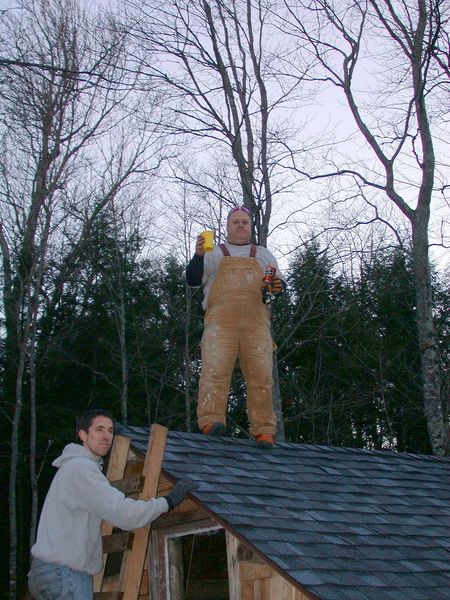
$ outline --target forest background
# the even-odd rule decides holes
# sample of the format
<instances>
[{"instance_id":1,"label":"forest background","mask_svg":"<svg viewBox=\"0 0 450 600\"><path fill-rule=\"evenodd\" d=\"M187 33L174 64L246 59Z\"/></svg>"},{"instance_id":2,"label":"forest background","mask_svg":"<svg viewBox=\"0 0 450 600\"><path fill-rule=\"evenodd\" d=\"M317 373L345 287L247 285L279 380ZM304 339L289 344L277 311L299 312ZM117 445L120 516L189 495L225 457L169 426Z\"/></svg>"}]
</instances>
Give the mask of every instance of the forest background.
<instances>
[{"instance_id":1,"label":"forest background","mask_svg":"<svg viewBox=\"0 0 450 600\"><path fill-rule=\"evenodd\" d=\"M0 15L0 236L2 293L0 364L1 501L5 511L0 527L5 557L1 562L0 595L16 599L22 595L40 507L53 474L50 462L74 436L75 416L91 407L108 407L119 421L142 425L158 422L172 429L196 432L195 409L200 362L199 344L202 330L201 291L187 289L183 275L197 235L203 228L214 229L217 242L224 238L224 216L232 205L246 204L255 219L254 240L272 248L288 281L287 293L273 305L273 333L276 342L274 400L279 422L277 438L298 442L448 455L448 391L450 318L449 227L449 4L439 0L388 1L266 0L154 0L87 3L82 0L17 0L3 3ZM248 436L244 384L238 370L232 382L228 417L230 435Z\"/></svg>"}]
</instances>

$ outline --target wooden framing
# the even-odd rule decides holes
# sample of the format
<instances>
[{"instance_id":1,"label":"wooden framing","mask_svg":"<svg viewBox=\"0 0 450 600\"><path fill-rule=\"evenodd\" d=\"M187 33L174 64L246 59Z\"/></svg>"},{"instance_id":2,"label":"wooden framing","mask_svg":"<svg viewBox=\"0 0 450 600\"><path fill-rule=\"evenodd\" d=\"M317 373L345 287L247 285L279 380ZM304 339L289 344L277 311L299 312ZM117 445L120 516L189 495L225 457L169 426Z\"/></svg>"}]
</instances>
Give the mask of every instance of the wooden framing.
<instances>
[{"instance_id":1,"label":"wooden framing","mask_svg":"<svg viewBox=\"0 0 450 600\"><path fill-rule=\"evenodd\" d=\"M101 573L94 578L94 600L134 600L148 598L148 571L145 567L150 530L150 525L134 531L132 537L128 534L113 534L113 527L107 523L103 523L102 528L104 555L103 568ZM116 487L127 490L132 496L137 492L139 500L148 500L157 496L158 489L167 433L167 429L159 425L152 425L146 455L143 462L133 462L133 456L129 448L129 439L119 435L115 437L107 473L108 479L113 480ZM123 551L121 568L118 576L106 580L105 575L106 560L109 553ZM143 487L137 490L130 489L130 482Z\"/></svg>"},{"instance_id":2,"label":"wooden framing","mask_svg":"<svg viewBox=\"0 0 450 600\"><path fill-rule=\"evenodd\" d=\"M224 531L226 550L226 563L228 578L229 600L312 600L316 597L300 590L292 583L281 575L263 556L258 554L241 539L237 538L211 515L194 501L188 499L175 509L162 515L149 527L145 527L130 533L114 531L112 526L106 523L102 524L104 556L104 567L101 573L94 578L94 600L184 600L184 586L176 582L177 577L182 583L183 571L181 560L181 539L185 536L200 534L214 530ZM164 475L160 475L167 433L164 427L153 425L151 431L145 459L131 448L129 438L118 435L115 439L106 475L112 484L134 498L145 499L165 494L172 488L172 483ZM106 559L113 552L123 552L120 573L111 576L105 574Z\"/></svg>"}]
</instances>

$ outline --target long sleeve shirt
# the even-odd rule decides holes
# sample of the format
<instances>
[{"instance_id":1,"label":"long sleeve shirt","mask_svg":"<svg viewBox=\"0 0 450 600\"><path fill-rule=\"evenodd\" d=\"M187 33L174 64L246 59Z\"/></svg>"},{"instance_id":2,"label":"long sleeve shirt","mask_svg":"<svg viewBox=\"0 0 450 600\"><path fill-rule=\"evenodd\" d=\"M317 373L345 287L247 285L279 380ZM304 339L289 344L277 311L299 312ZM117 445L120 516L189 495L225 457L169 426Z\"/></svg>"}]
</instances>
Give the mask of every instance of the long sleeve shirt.
<instances>
[{"instance_id":1,"label":"long sleeve shirt","mask_svg":"<svg viewBox=\"0 0 450 600\"><path fill-rule=\"evenodd\" d=\"M84 446L72 443L65 447L61 456L52 463L58 470L49 489L42 511L38 528L37 540L31 550L33 556L47 562L62 564L74 569L91 574L99 572L102 567L102 542L100 528L102 519L126 531L145 526L169 510L169 505L164 497L147 501L135 500L127 497L120 491L112 486L101 471L97 458Z\"/></svg>"},{"instance_id":2,"label":"long sleeve shirt","mask_svg":"<svg viewBox=\"0 0 450 600\"><path fill-rule=\"evenodd\" d=\"M206 253L202 256L195 254L189 263L186 270L186 278L187 284L191 287L199 287L204 284L204 296L202 306L206 311L208 300L208 295L216 274L219 268L220 261L224 256L220 246L214 246L212 251ZM270 251L266 248L258 245L255 258L260 263L263 273L269 264L276 266L276 276L285 282L285 278L279 270L277 261ZM251 244L241 245L236 245L226 242L225 245L231 257L249 257L250 254Z\"/></svg>"}]
</instances>

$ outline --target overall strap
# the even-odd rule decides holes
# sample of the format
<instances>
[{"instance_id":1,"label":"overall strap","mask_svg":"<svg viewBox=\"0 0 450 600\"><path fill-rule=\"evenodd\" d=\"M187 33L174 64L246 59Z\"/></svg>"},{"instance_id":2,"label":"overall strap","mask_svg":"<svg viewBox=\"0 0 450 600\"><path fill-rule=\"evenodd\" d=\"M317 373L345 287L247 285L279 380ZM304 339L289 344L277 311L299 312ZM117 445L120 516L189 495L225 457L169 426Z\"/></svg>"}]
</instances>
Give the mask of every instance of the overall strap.
<instances>
[{"instance_id":1,"label":"overall strap","mask_svg":"<svg viewBox=\"0 0 450 600\"><path fill-rule=\"evenodd\" d=\"M221 243L219 246L224 256L230 256L230 254L227 248L224 243Z\"/></svg>"},{"instance_id":2,"label":"overall strap","mask_svg":"<svg viewBox=\"0 0 450 600\"><path fill-rule=\"evenodd\" d=\"M230 254L227 248L224 243L221 243L219 246L224 256L230 256ZM250 249L250 253L249 256L253 258L256 257L257 246L254 244L252 244Z\"/></svg>"}]
</instances>

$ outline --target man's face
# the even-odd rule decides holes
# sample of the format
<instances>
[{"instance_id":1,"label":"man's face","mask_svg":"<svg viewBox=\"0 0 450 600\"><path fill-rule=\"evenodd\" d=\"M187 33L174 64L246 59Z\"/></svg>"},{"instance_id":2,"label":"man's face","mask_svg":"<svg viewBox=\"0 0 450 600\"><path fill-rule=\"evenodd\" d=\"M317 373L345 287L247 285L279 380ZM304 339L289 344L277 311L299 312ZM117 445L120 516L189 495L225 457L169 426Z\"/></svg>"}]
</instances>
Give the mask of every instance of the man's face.
<instances>
[{"instance_id":1,"label":"man's face","mask_svg":"<svg viewBox=\"0 0 450 600\"><path fill-rule=\"evenodd\" d=\"M93 418L92 422L87 431L79 430L78 434L84 446L88 449L98 458L105 456L111 447L114 433L112 420L106 416L99 415Z\"/></svg>"},{"instance_id":2,"label":"man's face","mask_svg":"<svg viewBox=\"0 0 450 600\"><path fill-rule=\"evenodd\" d=\"M240 245L248 244L251 239L251 224L250 217L243 211L238 210L232 213L227 223L227 238L229 243Z\"/></svg>"}]
</instances>

